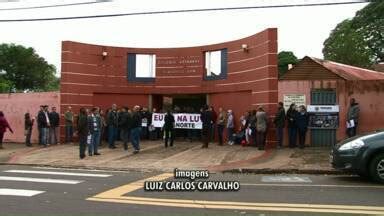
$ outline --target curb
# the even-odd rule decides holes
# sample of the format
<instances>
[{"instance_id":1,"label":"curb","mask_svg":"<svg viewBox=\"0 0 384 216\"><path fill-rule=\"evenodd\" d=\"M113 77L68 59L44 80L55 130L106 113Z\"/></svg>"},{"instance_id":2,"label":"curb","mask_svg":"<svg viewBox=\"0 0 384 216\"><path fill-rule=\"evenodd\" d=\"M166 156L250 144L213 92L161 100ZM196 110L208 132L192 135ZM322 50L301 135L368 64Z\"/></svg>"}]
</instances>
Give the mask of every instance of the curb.
<instances>
[{"instance_id":1,"label":"curb","mask_svg":"<svg viewBox=\"0 0 384 216\"><path fill-rule=\"evenodd\" d=\"M225 170L221 172L224 173L245 174L305 174L326 175L334 175L351 174L348 172L331 169L324 170L314 169L274 169L268 168L256 169L238 168L240 169L235 169Z\"/></svg>"},{"instance_id":2,"label":"curb","mask_svg":"<svg viewBox=\"0 0 384 216\"><path fill-rule=\"evenodd\" d=\"M236 169L232 169L216 171L209 171L212 173L220 173L227 174L225 173L236 174L305 174L326 175L336 175L351 174L347 172L331 169L326 170L310 169L273 169L269 168L255 169L240 168ZM156 169L131 168L116 168L102 167L80 166L50 165L34 164L30 164L8 163L0 163L0 166L11 165L27 166L44 167L56 168L71 169L97 170L104 171L111 171L134 172L141 172L145 173L154 172L165 172L164 170Z\"/></svg>"}]
</instances>

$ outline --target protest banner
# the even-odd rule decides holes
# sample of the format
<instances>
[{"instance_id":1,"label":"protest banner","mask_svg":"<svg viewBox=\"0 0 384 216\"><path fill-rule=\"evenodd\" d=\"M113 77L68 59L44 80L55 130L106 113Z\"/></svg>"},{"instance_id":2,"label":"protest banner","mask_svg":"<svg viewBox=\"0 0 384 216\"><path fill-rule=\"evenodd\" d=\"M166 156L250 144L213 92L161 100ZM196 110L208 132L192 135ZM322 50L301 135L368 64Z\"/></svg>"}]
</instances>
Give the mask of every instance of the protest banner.
<instances>
[{"instance_id":1,"label":"protest banner","mask_svg":"<svg viewBox=\"0 0 384 216\"><path fill-rule=\"evenodd\" d=\"M202 129L202 123L200 118L200 114L182 113L175 113L177 114L173 114L175 118L175 128L178 129ZM153 113L152 118L152 125L155 127L163 127L164 123L164 118L165 114L163 113Z\"/></svg>"}]
</instances>

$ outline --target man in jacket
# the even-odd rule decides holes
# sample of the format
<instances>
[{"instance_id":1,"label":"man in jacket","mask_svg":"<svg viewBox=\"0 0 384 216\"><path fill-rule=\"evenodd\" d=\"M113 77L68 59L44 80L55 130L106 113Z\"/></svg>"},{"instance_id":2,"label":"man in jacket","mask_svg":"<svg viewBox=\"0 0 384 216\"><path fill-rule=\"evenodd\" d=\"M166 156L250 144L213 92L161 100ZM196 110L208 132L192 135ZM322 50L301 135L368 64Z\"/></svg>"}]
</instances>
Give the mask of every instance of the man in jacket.
<instances>
[{"instance_id":1,"label":"man in jacket","mask_svg":"<svg viewBox=\"0 0 384 216\"><path fill-rule=\"evenodd\" d=\"M200 117L202 122L202 139L203 143L202 148L208 148L208 146L211 136L211 127L213 119L212 118L212 112L210 111L208 105L204 106L204 107Z\"/></svg>"},{"instance_id":2,"label":"man in jacket","mask_svg":"<svg viewBox=\"0 0 384 216\"><path fill-rule=\"evenodd\" d=\"M85 108L81 108L80 111L77 123L77 130L79 141L79 153L80 159L83 159L85 156L86 145L87 141L88 131L88 125L87 114Z\"/></svg>"},{"instance_id":3,"label":"man in jacket","mask_svg":"<svg viewBox=\"0 0 384 216\"><path fill-rule=\"evenodd\" d=\"M116 148L115 144L114 144L116 140L118 131L118 120L117 105L113 103L112 108L108 114L107 118L108 134L108 138L109 148L113 149Z\"/></svg>"},{"instance_id":4,"label":"man in jacket","mask_svg":"<svg viewBox=\"0 0 384 216\"><path fill-rule=\"evenodd\" d=\"M37 119L38 135L38 139L39 145L42 145L43 144L42 139L42 126L43 122L42 122L44 115L44 106L42 105L41 104L40 109L37 115L36 119Z\"/></svg>"},{"instance_id":5,"label":"man in jacket","mask_svg":"<svg viewBox=\"0 0 384 216\"><path fill-rule=\"evenodd\" d=\"M140 149L140 140L141 128L142 120L140 112L140 107L136 105L133 110L132 117L132 121L131 136L131 142L133 146L134 150L133 154L134 153L135 154L139 153Z\"/></svg>"},{"instance_id":6,"label":"man in jacket","mask_svg":"<svg viewBox=\"0 0 384 216\"><path fill-rule=\"evenodd\" d=\"M64 115L65 121L65 142L68 143L72 142L73 135L73 131L74 115L72 111L72 109L70 105Z\"/></svg>"},{"instance_id":7,"label":"man in jacket","mask_svg":"<svg viewBox=\"0 0 384 216\"><path fill-rule=\"evenodd\" d=\"M170 144L171 148L173 146L174 136L174 129L175 119L172 113L168 110L164 117L164 124L165 142L165 148L169 147L168 146L168 142L170 139Z\"/></svg>"},{"instance_id":8,"label":"man in jacket","mask_svg":"<svg viewBox=\"0 0 384 216\"><path fill-rule=\"evenodd\" d=\"M283 133L285 125L285 113L284 106L282 102L279 102L278 105L278 109L274 119L274 124L276 128L276 136L278 144L277 146L278 148L282 148L283 142Z\"/></svg>"},{"instance_id":9,"label":"man in jacket","mask_svg":"<svg viewBox=\"0 0 384 216\"><path fill-rule=\"evenodd\" d=\"M89 132L91 135L91 142L88 149L89 156L96 155L100 155L99 151L98 153L98 149L101 133L101 119L99 115L99 109L95 107L93 109L92 107L91 113L88 118L87 120L88 122L88 128Z\"/></svg>"},{"instance_id":10,"label":"man in jacket","mask_svg":"<svg viewBox=\"0 0 384 216\"><path fill-rule=\"evenodd\" d=\"M304 105L301 105L299 108L299 112L296 113L295 122L296 122L299 138L299 148L302 149L303 149L305 145L306 135L308 127L309 118L308 114Z\"/></svg>"},{"instance_id":11,"label":"man in jacket","mask_svg":"<svg viewBox=\"0 0 384 216\"><path fill-rule=\"evenodd\" d=\"M51 111L49 114L50 127L49 128L49 140L50 144L57 144L58 142L57 136L59 124L60 122L60 117L58 113L56 111L56 107L52 107Z\"/></svg>"},{"instance_id":12,"label":"man in jacket","mask_svg":"<svg viewBox=\"0 0 384 216\"><path fill-rule=\"evenodd\" d=\"M356 135L357 131L357 127L359 118L359 114L360 110L358 102L357 104L354 98L351 98L350 102L350 106L347 113L347 133L348 137L352 137Z\"/></svg>"},{"instance_id":13,"label":"man in jacket","mask_svg":"<svg viewBox=\"0 0 384 216\"><path fill-rule=\"evenodd\" d=\"M123 106L122 111L120 114L119 123L120 133L120 137L123 142L124 146L124 150L127 151L128 149L128 144L130 133L131 126L131 122L132 122L130 114L128 112L128 108Z\"/></svg>"},{"instance_id":14,"label":"man in jacket","mask_svg":"<svg viewBox=\"0 0 384 216\"><path fill-rule=\"evenodd\" d=\"M40 111L38 115L38 124L40 128L41 132L41 144L45 147L47 147L48 143L50 122L49 119L48 106L46 105L43 106L43 110Z\"/></svg>"},{"instance_id":15,"label":"man in jacket","mask_svg":"<svg viewBox=\"0 0 384 216\"><path fill-rule=\"evenodd\" d=\"M288 127L289 143L289 148L294 148L296 147L297 139L297 126L295 120L297 114L296 105L293 103L292 103L286 114L287 119L288 123Z\"/></svg>"}]
</instances>

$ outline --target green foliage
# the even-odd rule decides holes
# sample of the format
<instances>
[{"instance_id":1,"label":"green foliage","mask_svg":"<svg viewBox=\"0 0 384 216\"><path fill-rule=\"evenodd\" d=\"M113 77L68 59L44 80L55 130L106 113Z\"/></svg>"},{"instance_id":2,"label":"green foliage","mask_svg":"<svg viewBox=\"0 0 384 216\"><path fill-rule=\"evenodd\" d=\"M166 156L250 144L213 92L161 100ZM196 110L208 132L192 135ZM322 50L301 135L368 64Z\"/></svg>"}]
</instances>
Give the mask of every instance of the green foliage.
<instances>
[{"instance_id":1,"label":"green foliage","mask_svg":"<svg viewBox=\"0 0 384 216\"><path fill-rule=\"evenodd\" d=\"M341 23L335 28L332 32L330 36L324 43L323 53L325 59L334 61L350 65L368 68L372 63L370 58L372 55L372 51L369 49L367 49L367 45L360 33L351 28L352 22L351 20L345 20Z\"/></svg>"},{"instance_id":2,"label":"green foliage","mask_svg":"<svg viewBox=\"0 0 384 216\"><path fill-rule=\"evenodd\" d=\"M288 51L282 51L278 53L278 73L279 77L283 76L288 70L288 65L290 64L294 65L298 63L298 59L297 58L293 53L294 52Z\"/></svg>"},{"instance_id":3,"label":"green foliage","mask_svg":"<svg viewBox=\"0 0 384 216\"><path fill-rule=\"evenodd\" d=\"M9 89L14 89L17 91L22 91L26 90L35 91L58 90L57 81L58 78L55 77L56 70L55 66L47 63L44 58L40 57L33 48L27 48L21 45L9 44L0 44L0 70L5 70L7 74L1 75L0 84L0 92L9 92ZM56 90L52 88L56 86Z\"/></svg>"},{"instance_id":4,"label":"green foliage","mask_svg":"<svg viewBox=\"0 0 384 216\"><path fill-rule=\"evenodd\" d=\"M384 1L374 1L356 13L356 15L353 19L345 20L337 25L328 38L324 43L323 54L325 59L339 62L351 65L368 68L372 66L373 64L384 61Z\"/></svg>"}]
</instances>

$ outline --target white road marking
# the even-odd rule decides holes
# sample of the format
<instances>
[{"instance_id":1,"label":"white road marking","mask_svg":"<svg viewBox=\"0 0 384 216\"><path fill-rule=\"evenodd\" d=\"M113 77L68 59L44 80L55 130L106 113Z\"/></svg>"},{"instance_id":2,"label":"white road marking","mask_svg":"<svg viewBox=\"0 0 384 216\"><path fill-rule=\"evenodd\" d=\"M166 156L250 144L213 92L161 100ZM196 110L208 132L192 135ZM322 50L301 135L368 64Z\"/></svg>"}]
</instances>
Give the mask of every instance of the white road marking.
<instances>
[{"instance_id":1,"label":"white road marking","mask_svg":"<svg viewBox=\"0 0 384 216\"><path fill-rule=\"evenodd\" d=\"M126 171L110 170L106 170L90 169L74 168L65 168L49 167L42 167L36 166L38 167L31 167L35 169L39 169L56 170L64 170L79 171L96 172L100 172L117 173L128 173L131 171Z\"/></svg>"},{"instance_id":2,"label":"white road marking","mask_svg":"<svg viewBox=\"0 0 384 216\"><path fill-rule=\"evenodd\" d=\"M267 186L274 187L319 187L338 188L369 188L384 189L384 186L374 185L331 185L313 184L273 184L255 183L240 183L241 186L256 186L269 187Z\"/></svg>"},{"instance_id":3,"label":"white road marking","mask_svg":"<svg viewBox=\"0 0 384 216\"><path fill-rule=\"evenodd\" d=\"M308 178L310 177L306 177L290 176L262 176L262 182L277 182L294 183L309 183L313 182Z\"/></svg>"},{"instance_id":4,"label":"white road marking","mask_svg":"<svg viewBox=\"0 0 384 216\"><path fill-rule=\"evenodd\" d=\"M113 175L101 174L97 174L83 173L65 172L58 172L44 171L26 170L7 170L3 172L12 173L16 173L31 174L35 174L52 175L58 175L75 176L93 177L109 177Z\"/></svg>"},{"instance_id":5,"label":"white road marking","mask_svg":"<svg viewBox=\"0 0 384 216\"><path fill-rule=\"evenodd\" d=\"M20 196L31 197L45 192L46 191L29 190L16 189L0 188L0 195L11 196Z\"/></svg>"},{"instance_id":6,"label":"white road marking","mask_svg":"<svg viewBox=\"0 0 384 216\"><path fill-rule=\"evenodd\" d=\"M79 180L72 180L58 179L42 178L38 178L20 177L2 176L0 176L0 180L5 181L20 181L33 182L48 183L67 184L78 184L84 181Z\"/></svg>"}]
</instances>

